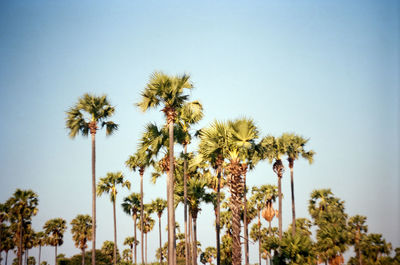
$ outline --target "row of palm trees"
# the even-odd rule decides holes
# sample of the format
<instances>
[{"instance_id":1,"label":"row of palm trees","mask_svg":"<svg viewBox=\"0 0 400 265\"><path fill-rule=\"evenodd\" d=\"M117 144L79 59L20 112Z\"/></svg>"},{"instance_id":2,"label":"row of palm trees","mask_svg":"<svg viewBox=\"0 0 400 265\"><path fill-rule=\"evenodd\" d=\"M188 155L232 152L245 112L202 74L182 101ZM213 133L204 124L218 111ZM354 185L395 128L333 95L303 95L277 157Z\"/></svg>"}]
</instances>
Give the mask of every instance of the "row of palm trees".
<instances>
[{"instance_id":1,"label":"row of palm trees","mask_svg":"<svg viewBox=\"0 0 400 265\"><path fill-rule=\"evenodd\" d=\"M255 167L259 161L267 159L273 164L273 169L278 177L279 211L279 234L282 239L282 204L281 181L284 169L282 158L286 154L291 172L291 178L293 225L295 232L295 214L293 172L294 161L301 156L307 159L311 163L315 152L303 150L308 140L294 134L284 134L280 137L266 136L257 141L260 137L259 130L251 119L243 118L225 122L216 121L208 127L197 131L200 141L198 153L200 159L211 167L217 177L217 218L216 222L217 236L217 264L220 264L219 237L219 193L221 186L221 178L226 178L230 188L231 198L233 236L233 264L241 264L240 229L241 225L239 215L241 205L247 206L245 191L247 172ZM193 136L190 132L191 126L202 119L202 106L198 101L188 102L189 97L187 93L193 88L189 75L170 76L160 72L154 72L141 95L141 100L137 105L144 112L152 108L161 107L166 119L166 124L160 128L155 124L148 124L142 137L137 152L125 163L133 170L139 170L141 178L141 201L143 202L143 175L146 168L152 166L159 173L167 173L168 249L168 264L176 264L175 218L174 205L175 167L174 144L179 143L183 145L183 181L186 254L189 256L188 231L187 217L188 213L187 190L188 171L187 158L187 148ZM108 120L115 111L105 96L97 97L86 93L67 113L66 125L70 132L70 136L75 137L79 132L86 137L90 132L92 139L92 221L94 225L92 251L92 262L94 263L96 233L95 158L95 136L99 125L106 128L106 134L110 135L118 128L117 124ZM248 265L248 230L245 213L244 220L245 242L245 260ZM157 158L161 151L165 154L158 162ZM139 214L143 220L143 203Z\"/></svg>"}]
</instances>

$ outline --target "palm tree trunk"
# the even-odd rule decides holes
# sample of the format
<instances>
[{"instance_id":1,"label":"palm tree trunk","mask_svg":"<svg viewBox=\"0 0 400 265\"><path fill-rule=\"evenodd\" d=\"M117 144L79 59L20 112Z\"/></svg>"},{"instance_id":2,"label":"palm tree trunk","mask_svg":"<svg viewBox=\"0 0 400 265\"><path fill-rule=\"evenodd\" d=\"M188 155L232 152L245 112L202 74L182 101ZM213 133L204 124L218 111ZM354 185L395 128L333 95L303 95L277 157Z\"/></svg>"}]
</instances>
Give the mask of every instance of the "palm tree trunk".
<instances>
[{"instance_id":1,"label":"palm tree trunk","mask_svg":"<svg viewBox=\"0 0 400 265\"><path fill-rule=\"evenodd\" d=\"M136 231L137 233L136 220L137 218L135 217L137 217L135 213L133 217L134 221L134 242L135 240L134 245L134 252L135 264L137 264L137 247L136 242L137 238L137 234Z\"/></svg>"},{"instance_id":2,"label":"palm tree trunk","mask_svg":"<svg viewBox=\"0 0 400 265\"><path fill-rule=\"evenodd\" d=\"M216 226L217 239L216 241L217 259L217 265L220 265L220 190L221 176L222 168L220 164L218 166L218 171L217 176L218 180L217 189L217 207Z\"/></svg>"},{"instance_id":3,"label":"palm tree trunk","mask_svg":"<svg viewBox=\"0 0 400 265\"><path fill-rule=\"evenodd\" d=\"M279 239L282 240L282 200L281 183L281 176L278 175L278 186L279 204L279 211L278 215L279 227Z\"/></svg>"},{"instance_id":4,"label":"palm tree trunk","mask_svg":"<svg viewBox=\"0 0 400 265\"><path fill-rule=\"evenodd\" d=\"M116 263L117 255L117 236L116 219L116 214L115 199L116 199L114 196L113 207L113 211L114 227L114 251L113 249L114 257L113 259L114 265L116 265L117 261Z\"/></svg>"},{"instance_id":5,"label":"palm tree trunk","mask_svg":"<svg viewBox=\"0 0 400 265\"><path fill-rule=\"evenodd\" d=\"M28 257L29 255L28 250L29 249L25 248L25 264L28 265Z\"/></svg>"},{"instance_id":6,"label":"palm tree trunk","mask_svg":"<svg viewBox=\"0 0 400 265\"><path fill-rule=\"evenodd\" d=\"M189 243L187 239L187 160L186 156L187 152L187 145L185 142L184 147L184 156L185 154L184 161L184 226L185 232L184 230L185 236L185 256L188 257L188 243ZM189 265L189 260L187 259L185 259L185 264L188 265Z\"/></svg>"},{"instance_id":7,"label":"palm tree trunk","mask_svg":"<svg viewBox=\"0 0 400 265\"><path fill-rule=\"evenodd\" d=\"M94 129L95 130L91 130L92 154L92 223L93 227L92 250L92 265L96 264L95 252L96 248L96 183L95 170L96 154L95 150L96 150L95 138L96 130Z\"/></svg>"},{"instance_id":8,"label":"palm tree trunk","mask_svg":"<svg viewBox=\"0 0 400 265\"><path fill-rule=\"evenodd\" d=\"M245 264L248 265L249 263L249 253L248 234L247 215L247 204L246 185L246 171L245 171L243 176L243 180L244 202L244 236L245 244L244 248L245 254Z\"/></svg>"},{"instance_id":9,"label":"palm tree trunk","mask_svg":"<svg viewBox=\"0 0 400 265\"><path fill-rule=\"evenodd\" d=\"M291 177L291 191L292 209L292 234L293 238L295 235L296 229L296 225L295 204L294 187L293 167L293 163L295 163L291 160L289 160L289 165Z\"/></svg>"},{"instance_id":10,"label":"palm tree trunk","mask_svg":"<svg viewBox=\"0 0 400 265\"><path fill-rule=\"evenodd\" d=\"M8 255L8 251L6 251L5 265L7 265ZM40 265L40 264L41 263L37 264Z\"/></svg>"},{"instance_id":11,"label":"palm tree trunk","mask_svg":"<svg viewBox=\"0 0 400 265\"><path fill-rule=\"evenodd\" d=\"M147 264L147 233L145 233L145 264Z\"/></svg>"},{"instance_id":12,"label":"palm tree trunk","mask_svg":"<svg viewBox=\"0 0 400 265\"><path fill-rule=\"evenodd\" d=\"M193 265L197 265L197 213L194 217L193 215Z\"/></svg>"},{"instance_id":13,"label":"palm tree trunk","mask_svg":"<svg viewBox=\"0 0 400 265\"><path fill-rule=\"evenodd\" d=\"M159 235L160 251L160 265L162 264L162 241L161 226L161 215L157 216L159 217Z\"/></svg>"},{"instance_id":14,"label":"palm tree trunk","mask_svg":"<svg viewBox=\"0 0 400 265\"><path fill-rule=\"evenodd\" d=\"M169 201L167 202L168 208L168 228L169 232L168 237L169 235L168 242L168 257L169 257L168 261L169 265L176 265L176 251L175 230L175 226L174 203L174 142L173 121L173 117L168 117L169 135L169 176L168 180L169 184L168 191L169 197Z\"/></svg>"},{"instance_id":15,"label":"palm tree trunk","mask_svg":"<svg viewBox=\"0 0 400 265\"><path fill-rule=\"evenodd\" d=\"M57 265L57 243L55 246L55 265Z\"/></svg>"},{"instance_id":16,"label":"palm tree trunk","mask_svg":"<svg viewBox=\"0 0 400 265\"><path fill-rule=\"evenodd\" d=\"M19 265L22 265L22 219L20 225L20 230L19 232L20 236L19 240L18 253Z\"/></svg>"},{"instance_id":17,"label":"palm tree trunk","mask_svg":"<svg viewBox=\"0 0 400 265\"><path fill-rule=\"evenodd\" d=\"M188 253L189 251L189 256L187 257L185 257L191 261L192 259L192 248L193 236L192 219L192 215L190 210L188 211L189 213L189 232L188 230L189 235L187 236L189 236L189 240L190 244L189 243L189 248Z\"/></svg>"},{"instance_id":18,"label":"palm tree trunk","mask_svg":"<svg viewBox=\"0 0 400 265\"><path fill-rule=\"evenodd\" d=\"M232 178L230 187L231 193L231 200L232 222L232 265L241 265L241 244L240 240L241 220L240 216L241 200L242 202L240 190L242 189L242 185L241 181L240 174L232 174Z\"/></svg>"},{"instance_id":19,"label":"palm tree trunk","mask_svg":"<svg viewBox=\"0 0 400 265\"><path fill-rule=\"evenodd\" d=\"M258 236L259 236L258 241L258 245L259 251L258 250L259 254L258 252L259 260L259 264L261 264L261 230L260 228L261 224L260 211L258 208Z\"/></svg>"},{"instance_id":20,"label":"palm tree trunk","mask_svg":"<svg viewBox=\"0 0 400 265\"><path fill-rule=\"evenodd\" d=\"M40 265L41 259L41 244L39 244L39 248L38 261L38 265Z\"/></svg>"},{"instance_id":21,"label":"palm tree trunk","mask_svg":"<svg viewBox=\"0 0 400 265\"><path fill-rule=\"evenodd\" d=\"M82 260L81 258L82 265L86 264L85 263L85 250L86 249L82 248Z\"/></svg>"},{"instance_id":22,"label":"palm tree trunk","mask_svg":"<svg viewBox=\"0 0 400 265\"><path fill-rule=\"evenodd\" d=\"M144 232L143 234L144 228L144 222L143 218L144 213L144 209L143 188L143 171L141 168L140 173L140 185L141 203L140 215L141 231L141 254L142 264L144 264Z\"/></svg>"}]
</instances>

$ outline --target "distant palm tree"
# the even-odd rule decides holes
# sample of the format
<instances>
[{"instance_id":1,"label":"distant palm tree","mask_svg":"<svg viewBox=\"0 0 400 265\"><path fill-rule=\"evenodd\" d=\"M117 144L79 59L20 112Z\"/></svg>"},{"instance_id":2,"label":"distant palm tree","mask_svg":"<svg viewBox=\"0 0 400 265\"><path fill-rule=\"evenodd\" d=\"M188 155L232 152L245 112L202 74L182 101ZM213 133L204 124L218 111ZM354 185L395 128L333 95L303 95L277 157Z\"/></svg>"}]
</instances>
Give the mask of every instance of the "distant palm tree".
<instances>
[{"instance_id":1,"label":"distant palm tree","mask_svg":"<svg viewBox=\"0 0 400 265\"><path fill-rule=\"evenodd\" d=\"M167 184L168 221L168 261L171 265L176 263L176 251L175 228L175 220L173 196L174 196L174 172L173 168L174 164L174 129L173 127L178 111L188 99L188 95L184 94L184 89L192 89L193 86L189 80L190 76L185 74L180 76L169 76L161 72L154 72L151 77L149 82L144 90L141 94L141 101L137 104L142 111L146 111L150 108L155 108L160 105L164 106L162 110L164 112L168 126L169 132L169 162L171 169L169 173Z\"/></svg>"},{"instance_id":2,"label":"distant palm tree","mask_svg":"<svg viewBox=\"0 0 400 265\"><path fill-rule=\"evenodd\" d=\"M4 224L0 224L0 232L1 230L0 239L0 252L3 251L6 253L5 260L5 265L7 265L8 253L11 250L15 248L15 243L13 239L13 235L11 229L11 227Z\"/></svg>"},{"instance_id":3,"label":"distant palm tree","mask_svg":"<svg viewBox=\"0 0 400 265\"><path fill-rule=\"evenodd\" d=\"M362 252L360 247L360 243L362 239L368 231L368 227L366 223L367 218L365 216L355 215L349 219L348 224L351 235L350 238L350 244L354 244L354 249L356 253L356 257L359 263L359 265L362 265Z\"/></svg>"},{"instance_id":4,"label":"distant palm tree","mask_svg":"<svg viewBox=\"0 0 400 265\"><path fill-rule=\"evenodd\" d=\"M136 227L137 229L136 222L138 217L138 213L141 206L141 195L137 193L133 193L127 197L124 198L124 202L121 204L124 212L132 216L134 223L134 236L135 242L137 242ZM134 247L134 254L135 264L137 264L137 244L135 244Z\"/></svg>"},{"instance_id":5,"label":"distant palm tree","mask_svg":"<svg viewBox=\"0 0 400 265\"><path fill-rule=\"evenodd\" d=\"M115 109L110 104L106 96L104 95L100 97L85 93L81 98L79 98L77 103L67 111L66 126L69 131L69 136L74 139L79 132L84 136L88 136L89 131L91 135L92 149L92 219L93 229L92 256L92 265L95 265L96 235L96 184L95 169L96 153L95 136L98 129L98 124L100 123L102 127L106 127L106 135L111 135L118 129L118 125L111 121L107 121L114 113Z\"/></svg>"},{"instance_id":6,"label":"distant palm tree","mask_svg":"<svg viewBox=\"0 0 400 265\"><path fill-rule=\"evenodd\" d=\"M129 157L129 158L125 163L130 169L134 171L139 170L140 178L140 218L141 226L143 226L144 206L143 180L144 173L145 169L152 165L153 164L153 160L151 159L152 153L148 151L149 150L144 148L140 150L135 154ZM141 233L141 249L142 263L144 263L144 248L143 244L144 240L144 235L142 230Z\"/></svg>"},{"instance_id":7,"label":"distant palm tree","mask_svg":"<svg viewBox=\"0 0 400 265\"><path fill-rule=\"evenodd\" d=\"M288 157L289 166L290 170L291 178L291 188L292 210L292 227L295 227L292 231L292 237L295 237L296 225L295 203L294 190L293 169L294 165L294 161L298 159L300 155L307 160L310 164L313 162L313 158L316 152L312 151L306 151L304 148L308 141L309 140L294 134L284 133L281 137L282 141L285 146L285 152Z\"/></svg>"},{"instance_id":8,"label":"distant palm tree","mask_svg":"<svg viewBox=\"0 0 400 265\"><path fill-rule=\"evenodd\" d=\"M117 241L116 218L116 209L115 204L117 192L116 186L119 184L123 187L127 187L129 190L131 185L129 181L124 179L124 177L121 172L117 172L115 173L107 173L106 177L100 179L99 183L97 185L97 195L100 196L105 193L110 194L110 199L113 204L113 208L114 230L114 265L116 265L117 261L116 259L117 255Z\"/></svg>"},{"instance_id":9,"label":"distant palm tree","mask_svg":"<svg viewBox=\"0 0 400 265\"><path fill-rule=\"evenodd\" d=\"M82 265L86 264L85 263L85 250L87 247L87 242L91 240L92 240L92 230L93 230L91 217L89 215L85 215L79 214L71 221L71 229L72 237L74 241L77 248L81 249L82 253Z\"/></svg>"},{"instance_id":10,"label":"distant palm tree","mask_svg":"<svg viewBox=\"0 0 400 265\"><path fill-rule=\"evenodd\" d=\"M139 230L143 231L143 232L145 236L145 260L144 264L147 264L147 234L153 229L155 221L150 216L151 212L151 208L149 208L149 205L146 205L146 210L144 214L143 222L143 226L141 226L141 223L138 223L138 226Z\"/></svg>"},{"instance_id":11,"label":"distant palm tree","mask_svg":"<svg viewBox=\"0 0 400 265\"><path fill-rule=\"evenodd\" d=\"M65 220L61 218L54 218L56 219L51 219L46 222L43 227L45 233L48 239L49 246L50 245L55 247L55 265L57 264L57 246L59 246L63 244L63 235L67 228L66 224L66 220Z\"/></svg>"},{"instance_id":12,"label":"distant palm tree","mask_svg":"<svg viewBox=\"0 0 400 265\"><path fill-rule=\"evenodd\" d=\"M162 247L161 228L161 217L164 211L167 206L167 201L163 199L159 198L156 198L156 199L152 201L150 205L152 212L158 213L157 214L159 221L159 236L160 250ZM162 261L163 257L161 252L160 259L160 264L162 264Z\"/></svg>"},{"instance_id":13,"label":"distant palm tree","mask_svg":"<svg viewBox=\"0 0 400 265\"><path fill-rule=\"evenodd\" d=\"M35 238L35 245L39 247L38 258L38 264L40 264L41 260L41 247L46 245L47 241L46 234L42 231L38 232L37 231Z\"/></svg>"},{"instance_id":14,"label":"distant palm tree","mask_svg":"<svg viewBox=\"0 0 400 265\"><path fill-rule=\"evenodd\" d=\"M38 195L31 190L25 190L17 189L11 198L7 200L6 204L9 208L8 218L11 224L11 229L16 232L13 237L15 244L18 248L17 252L19 265L22 265L23 243L25 237L24 233L31 224L31 218L37 214L38 208L37 209L38 201Z\"/></svg>"},{"instance_id":15,"label":"distant palm tree","mask_svg":"<svg viewBox=\"0 0 400 265\"><path fill-rule=\"evenodd\" d=\"M133 264L133 247L137 245L138 243L138 241L133 237L129 237L125 238L125 239L123 244L129 246L130 250L130 260Z\"/></svg>"},{"instance_id":16,"label":"distant palm tree","mask_svg":"<svg viewBox=\"0 0 400 265\"><path fill-rule=\"evenodd\" d=\"M185 103L182 108L179 109L177 121L182 129L183 135L184 159L184 178L183 176L184 182L184 221L185 229L184 233L185 237L185 254L187 258L189 255L189 246L188 248L189 243L187 239L188 230L187 223L187 162L187 147L191 140L191 136L189 132L191 125L198 123L202 119L203 115L203 107L199 101L192 101L194 102ZM190 264L189 263L189 259L185 259L186 265Z\"/></svg>"}]
</instances>

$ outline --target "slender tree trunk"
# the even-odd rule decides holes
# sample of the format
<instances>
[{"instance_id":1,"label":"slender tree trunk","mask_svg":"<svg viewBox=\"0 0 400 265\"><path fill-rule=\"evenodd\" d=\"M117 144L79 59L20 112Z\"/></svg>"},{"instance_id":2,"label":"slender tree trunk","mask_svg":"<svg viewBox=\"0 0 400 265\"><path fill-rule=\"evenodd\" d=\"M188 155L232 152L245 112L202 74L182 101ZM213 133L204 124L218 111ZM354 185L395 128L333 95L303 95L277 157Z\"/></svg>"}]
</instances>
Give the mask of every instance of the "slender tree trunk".
<instances>
[{"instance_id":1,"label":"slender tree trunk","mask_svg":"<svg viewBox=\"0 0 400 265\"><path fill-rule=\"evenodd\" d=\"M141 254L142 264L144 264L144 242L144 219L143 221L144 215L144 208L143 183L143 176L144 172L142 168L140 171L140 185L141 203L140 215L141 231Z\"/></svg>"},{"instance_id":2,"label":"slender tree trunk","mask_svg":"<svg viewBox=\"0 0 400 265\"><path fill-rule=\"evenodd\" d=\"M25 248L25 264L28 265L28 257L29 253L28 255L28 250L29 249Z\"/></svg>"},{"instance_id":3,"label":"slender tree trunk","mask_svg":"<svg viewBox=\"0 0 400 265\"><path fill-rule=\"evenodd\" d=\"M161 215L157 216L159 217L159 235L160 251L160 265L162 264L162 257L163 259L162 252L162 240L161 225Z\"/></svg>"},{"instance_id":4,"label":"slender tree trunk","mask_svg":"<svg viewBox=\"0 0 400 265\"><path fill-rule=\"evenodd\" d=\"M8 257L8 251L6 251L5 264L6 265L7 265ZM41 263L37 264L40 265L40 264Z\"/></svg>"},{"instance_id":5,"label":"slender tree trunk","mask_svg":"<svg viewBox=\"0 0 400 265\"><path fill-rule=\"evenodd\" d=\"M259 235L258 242L258 246L259 250L258 252L259 260L259 264L261 265L261 230L260 228L261 224L260 211L258 208L258 237Z\"/></svg>"},{"instance_id":6,"label":"slender tree trunk","mask_svg":"<svg viewBox=\"0 0 400 265\"><path fill-rule=\"evenodd\" d=\"M85 263L85 250L86 249L82 248L82 260L81 258L82 265L86 264Z\"/></svg>"},{"instance_id":7,"label":"slender tree trunk","mask_svg":"<svg viewBox=\"0 0 400 265\"><path fill-rule=\"evenodd\" d=\"M137 264L137 243L136 245L137 238L137 234L136 221L137 217L135 213L133 217L134 221L134 242L135 240L134 245L134 252L135 264Z\"/></svg>"},{"instance_id":8,"label":"slender tree trunk","mask_svg":"<svg viewBox=\"0 0 400 265\"><path fill-rule=\"evenodd\" d=\"M189 243L190 241L189 248L189 257L187 257L192 263L192 250L193 234L192 219L192 215L190 209L189 212Z\"/></svg>"},{"instance_id":9,"label":"slender tree trunk","mask_svg":"<svg viewBox=\"0 0 400 265\"><path fill-rule=\"evenodd\" d=\"M248 234L247 215L247 203L246 184L246 172L245 170L243 177L243 181L244 203L244 236L245 244L244 248L245 254L245 264L248 265L249 263L249 251Z\"/></svg>"},{"instance_id":10,"label":"slender tree trunk","mask_svg":"<svg viewBox=\"0 0 400 265\"><path fill-rule=\"evenodd\" d=\"M92 265L96 264L95 252L96 248L96 180L95 173L96 153L96 146L95 139L96 129L92 130L91 128L92 153L92 223L93 227L92 250Z\"/></svg>"},{"instance_id":11,"label":"slender tree trunk","mask_svg":"<svg viewBox=\"0 0 400 265\"><path fill-rule=\"evenodd\" d=\"M296 228L296 222L295 205L294 187L293 166L294 161L290 159L289 160L289 164L291 179L291 191L292 209L292 234L293 238L295 236Z\"/></svg>"},{"instance_id":12,"label":"slender tree trunk","mask_svg":"<svg viewBox=\"0 0 400 265\"><path fill-rule=\"evenodd\" d=\"M57 265L57 245L55 245L55 265Z\"/></svg>"},{"instance_id":13,"label":"slender tree trunk","mask_svg":"<svg viewBox=\"0 0 400 265\"><path fill-rule=\"evenodd\" d=\"M185 154L184 163L184 226L185 232L184 230L185 236L185 256L187 257L189 256L188 252L189 248L188 247L187 230L187 160L186 156L187 152L187 145L185 142L184 147L184 156ZM189 261L186 257L185 259L185 264L188 265L189 265Z\"/></svg>"},{"instance_id":14,"label":"slender tree trunk","mask_svg":"<svg viewBox=\"0 0 400 265\"><path fill-rule=\"evenodd\" d=\"M41 259L41 244L39 244L39 248L38 261L38 265L40 265Z\"/></svg>"},{"instance_id":15,"label":"slender tree trunk","mask_svg":"<svg viewBox=\"0 0 400 265\"><path fill-rule=\"evenodd\" d=\"M22 219L21 221L19 234L20 234L19 242L18 251L18 255L19 265L22 265L22 233L23 235L22 230Z\"/></svg>"},{"instance_id":16,"label":"slender tree trunk","mask_svg":"<svg viewBox=\"0 0 400 265\"><path fill-rule=\"evenodd\" d=\"M113 261L114 265L116 265L117 261L116 262L117 256L117 236L116 219L116 209L115 204L116 196L114 197L113 206L113 211L114 227L114 248L113 252L114 254Z\"/></svg>"},{"instance_id":17,"label":"slender tree trunk","mask_svg":"<svg viewBox=\"0 0 400 265\"><path fill-rule=\"evenodd\" d=\"M282 240L282 200L281 183L281 176L278 175L278 186L279 204L279 214L278 218L279 224L279 239Z\"/></svg>"},{"instance_id":18,"label":"slender tree trunk","mask_svg":"<svg viewBox=\"0 0 400 265\"><path fill-rule=\"evenodd\" d=\"M218 180L217 187L217 207L216 226L217 239L216 241L217 259L217 265L220 265L220 189L221 177L222 167L220 163L219 162L217 176Z\"/></svg>"},{"instance_id":19,"label":"slender tree trunk","mask_svg":"<svg viewBox=\"0 0 400 265\"><path fill-rule=\"evenodd\" d=\"M168 190L169 196L169 201L167 202L168 206L168 229L170 230L169 234L168 243L168 252L169 260L168 258L169 265L176 265L176 253L175 230L175 225L174 202L174 141L173 122L174 122L173 118L169 117L168 119L169 133L169 176L168 180L169 184Z\"/></svg>"},{"instance_id":20,"label":"slender tree trunk","mask_svg":"<svg viewBox=\"0 0 400 265\"><path fill-rule=\"evenodd\" d=\"M147 264L147 233L145 233L145 264Z\"/></svg>"},{"instance_id":21,"label":"slender tree trunk","mask_svg":"<svg viewBox=\"0 0 400 265\"><path fill-rule=\"evenodd\" d=\"M197 265L197 212L194 217L193 215L193 265Z\"/></svg>"}]
</instances>

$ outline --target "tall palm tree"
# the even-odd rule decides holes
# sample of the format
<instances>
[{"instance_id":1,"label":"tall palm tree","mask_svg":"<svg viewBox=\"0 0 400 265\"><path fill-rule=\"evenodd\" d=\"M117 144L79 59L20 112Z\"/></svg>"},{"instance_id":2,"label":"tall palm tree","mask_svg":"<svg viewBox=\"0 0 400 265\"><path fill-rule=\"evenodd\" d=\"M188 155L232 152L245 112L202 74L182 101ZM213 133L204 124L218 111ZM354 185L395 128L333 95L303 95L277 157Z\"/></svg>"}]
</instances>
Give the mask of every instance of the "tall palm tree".
<instances>
[{"instance_id":1,"label":"tall palm tree","mask_svg":"<svg viewBox=\"0 0 400 265\"><path fill-rule=\"evenodd\" d=\"M267 136L262 139L260 143L260 148L262 151L262 159L267 158L271 164L274 160L273 166L273 170L276 174L278 178L278 190L279 208L278 212L279 230L279 238L281 241L282 237L282 198L281 179L283 175L284 171L284 166L282 162L282 157L285 153L285 146L281 138L276 138L272 136Z\"/></svg>"},{"instance_id":2,"label":"tall palm tree","mask_svg":"<svg viewBox=\"0 0 400 265\"><path fill-rule=\"evenodd\" d=\"M224 160L227 156L228 138L229 133L226 124L222 122L215 121L208 127L200 130L199 137L200 135L199 153L204 160L210 163L211 166L216 170L217 178L217 188L216 231L216 238L217 260L217 265L220 265L221 260L220 247L220 201L221 177L223 169Z\"/></svg>"},{"instance_id":3,"label":"tall palm tree","mask_svg":"<svg viewBox=\"0 0 400 265\"><path fill-rule=\"evenodd\" d=\"M151 158L152 153L148 150L150 149L144 149L142 146L142 149L138 151L135 155L130 156L129 158L125 163L130 169L134 171L139 170L140 178L140 218L141 226L143 226L144 209L144 205L143 182L143 178L145 169L153 164L153 160ZM141 249L142 263L144 263L144 245L143 247L144 237L143 230L141 230Z\"/></svg>"},{"instance_id":4,"label":"tall palm tree","mask_svg":"<svg viewBox=\"0 0 400 265\"><path fill-rule=\"evenodd\" d=\"M31 190L25 190L17 189L11 198L7 200L6 205L8 205L9 209L8 217L11 224L11 228L15 233L13 237L18 249L17 252L19 265L22 265L23 244L24 238L24 233L27 229L28 226L30 226L32 217L36 215L38 211L38 195Z\"/></svg>"},{"instance_id":5,"label":"tall palm tree","mask_svg":"<svg viewBox=\"0 0 400 265\"><path fill-rule=\"evenodd\" d=\"M177 121L182 129L183 135L184 159L184 178L183 176L184 182L184 221L185 229L184 233L185 237L185 252L187 258L189 255L189 250L187 237L188 233L187 220L187 177L188 177L187 172L187 156L186 158L187 151L187 147L191 140L191 136L189 132L191 125L198 123L202 119L203 115L203 107L199 101L192 101L194 102L185 103L182 108L179 109ZM189 263L189 259L185 259L185 264L188 265Z\"/></svg>"},{"instance_id":6,"label":"tall palm tree","mask_svg":"<svg viewBox=\"0 0 400 265\"><path fill-rule=\"evenodd\" d=\"M275 202L275 201L278 196L278 194L277 187L273 185L263 185L259 187L256 187L258 186L253 187L251 192L252 194L251 201L254 202L257 209L258 223L257 225L258 229L257 233L260 234L261 232L261 211L264 207L270 203ZM261 264L261 240L258 240L259 246L259 264ZM271 228L271 222L269 228L270 230Z\"/></svg>"},{"instance_id":7,"label":"tall palm tree","mask_svg":"<svg viewBox=\"0 0 400 265\"><path fill-rule=\"evenodd\" d=\"M106 136L111 135L118 129L118 125L112 121L107 120L114 114L115 108L111 106L106 96L104 95L99 97L86 93L80 98L79 98L77 103L66 112L67 115L66 120L66 126L69 131L69 136L74 139L79 132L84 136L88 136L89 131L91 135L92 151L92 219L93 229L92 256L92 265L95 265L96 233L96 178L95 173L96 151L96 145L95 136L98 129L98 125L101 124L101 128L106 127Z\"/></svg>"},{"instance_id":8,"label":"tall palm tree","mask_svg":"<svg viewBox=\"0 0 400 265\"><path fill-rule=\"evenodd\" d=\"M362 256L361 252L360 243L362 239L368 231L368 227L366 224L367 217L359 215L355 215L349 219L348 226L349 226L349 230L352 235L350 237L350 243L354 245L354 249L356 253L356 257L359 263L359 265L362 265Z\"/></svg>"},{"instance_id":9,"label":"tall palm tree","mask_svg":"<svg viewBox=\"0 0 400 265\"><path fill-rule=\"evenodd\" d=\"M115 204L117 192L117 190L116 186L120 184L123 187L127 187L129 190L131 185L129 181L124 179L124 177L121 172L117 172L115 173L107 173L106 177L100 179L98 184L97 187L97 195L100 196L105 193L110 194L110 199L113 205L114 232L114 265L116 265L117 261L117 238L116 217L116 208Z\"/></svg>"},{"instance_id":10,"label":"tall palm tree","mask_svg":"<svg viewBox=\"0 0 400 265\"><path fill-rule=\"evenodd\" d=\"M173 168L174 164L174 129L173 127L178 111L188 99L188 95L184 93L184 89L192 89L193 86L189 80L190 76L185 74L180 76L169 76L161 72L154 72L151 77L145 89L141 94L141 101L137 104L143 112L151 108L155 108L160 105L164 106L162 110L164 112L168 126L169 132L169 162L170 168L167 183L168 222L168 260L169 264L176 264L176 251L175 228L175 220L173 196L174 196L174 172Z\"/></svg>"},{"instance_id":11,"label":"tall palm tree","mask_svg":"<svg viewBox=\"0 0 400 265\"><path fill-rule=\"evenodd\" d=\"M63 237L64 233L67 229L66 220L60 218L49 219L44 225L43 228L46 235L47 236L49 245L54 246L55 248L55 265L57 264L57 247L63 244Z\"/></svg>"},{"instance_id":12,"label":"tall palm tree","mask_svg":"<svg viewBox=\"0 0 400 265\"><path fill-rule=\"evenodd\" d=\"M315 154L314 150L306 151L304 148L309 140L297 135L290 133L284 133L281 137L282 141L285 145L285 152L288 158L289 165L291 178L291 189L292 211L292 227L295 227L292 230L292 236L295 237L296 225L295 203L294 190L293 169L294 165L294 161L298 159L300 155L307 160L310 164L313 162L313 158Z\"/></svg>"},{"instance_id":13,"label":"tall palm tree","mask_svg":"<svg viewBox=\"0 0 400 265\"><path fill-rule=\"evenodd\" d=\"M150 206L152 211L156 213L158 213L157 214L159 221L159 236L160 250L162 247L161 228L161 217L164 211L167 206L167 201L160 198L157 198L151 202ZM161 252L160 259L160 264L162 264L162 261L163 257Z\"/></svg>"},{"instance_id":14,"label":"tall palm tree","mask_svg":"<svg viewBox=\"0 0 400 265\"><path fill-rule=\"evenodd\" d=\"M91 240L92 240L92 230L93 232L92 220L90 216L89 215L85 215L79 214L71 221L71 229L72 237L75 243L75 246L81 250L82 252L82 265L86 264L85 263L85 250L87 247L87 242Z\"/></svg>"},{"instance_id":15,"label":"tall palm tree","mask_svg":"<svg viewBox=\"0 0 400 265\"><path fill-rule=\"evenodd\" d=\"M134 223L134 236L135 242L137 242L136 227L137 229L136 222L138 217L138 213L141 206L141 195L137 193L133 193L127 197L124 198L124 202L121 204L124 212L132 216ZM135 244L134 247L134 254L135 264L137 264L137 244Z\"/></svg>"}]
</instances>

